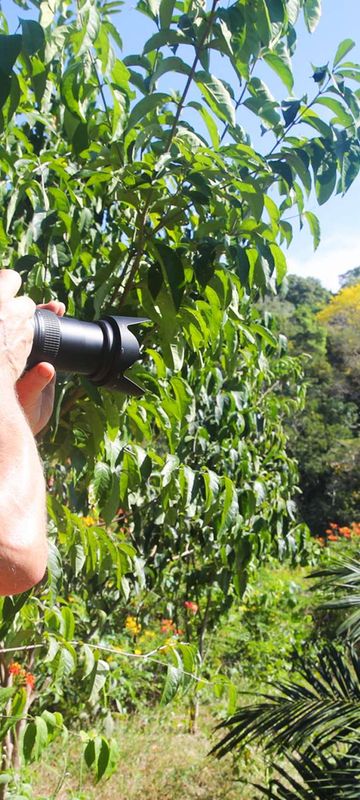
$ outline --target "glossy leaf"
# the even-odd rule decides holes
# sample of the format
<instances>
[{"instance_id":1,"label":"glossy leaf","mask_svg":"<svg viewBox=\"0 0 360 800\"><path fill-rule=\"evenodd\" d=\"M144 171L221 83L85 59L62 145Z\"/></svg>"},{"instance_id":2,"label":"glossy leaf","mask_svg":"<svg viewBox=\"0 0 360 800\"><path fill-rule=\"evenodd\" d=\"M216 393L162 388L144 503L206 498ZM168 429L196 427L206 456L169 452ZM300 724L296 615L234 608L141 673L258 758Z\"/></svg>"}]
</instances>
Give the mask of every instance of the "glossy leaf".
<instances>
[{"instance_id":1,"label":"glossy leaf","mask_svg":"<svg viewBox=\"0 0 360 800\"><path fill-rule=\"evenodd\" d=\"M44 47L45 41L44 32L40 24L34 21L20 18L19 20L21 25L22 33L22 48L27 55L32 55L34 54Z\"/></svg>"},{"instance_id":2,"label":"glossy leaf","mask_svg":"<svg viewBox=\"0 0 360 800\"><path fill-rule=\"evenodd\" d=\"M321 15L322 11L322 5L321 0L304 0L304 16L306 25L310 33L314 32L320 20Z\"/></svg>"},{"instance_id":3,"label":"glossy leaf","mask_svg":"<svg viewBox=\"0 0 360 800\"><path fill-rule=\"evenodd\" d=\"M2 74L2 80L4 80L5 76L9 76L22 49L22 36L18 34L8 36L1 33L0 38L0 71Z\"/></svg>"}]
</instances>

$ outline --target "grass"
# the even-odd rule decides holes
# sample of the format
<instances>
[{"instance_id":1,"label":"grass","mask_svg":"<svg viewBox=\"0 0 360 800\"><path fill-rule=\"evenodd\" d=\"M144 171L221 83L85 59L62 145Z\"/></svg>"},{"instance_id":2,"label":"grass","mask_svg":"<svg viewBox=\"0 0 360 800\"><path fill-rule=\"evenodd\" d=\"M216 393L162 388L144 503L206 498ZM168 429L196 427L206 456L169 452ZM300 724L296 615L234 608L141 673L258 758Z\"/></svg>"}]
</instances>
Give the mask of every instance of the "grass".
<instances>
[{"instance_id":1,"label":"grass","mask_svg":"<svg viewBox=\"0 0 360 800\"><path fill-rule=\"evenodd\" d=\"M138 705L138 712L117 720L113 734L118 744L118 758L116 770L110 778L95 785L81 758L81 740L75 735L70 735L69 744L64 747L57 743L46 751L40 766L34 766L29 777L33 790L34 800L144 800L253 800L260 796L246 781L263 782L265 777L265 759L249 747L241 756L229 756L219 762L208 755L214 742L213 729L217 722L228 715L228 697L215 697L208 685L200 693L202 705L196 735L187 733L186 709L178 703L164 708L151 709ZM209 638L206 665L210 681L219 673L230 677L239 691L264 688L268 680L293 677L292 651L307 651L314 632L310 608L316 599L309 596L308 570L277 565L274 569L264 568L259 570L246 598L225 617L215 636Z\"/></svg>"},{"instance_id":2,"label":"grass","mask_svg":"<svg viewBox=\"0 0 360 800\"><path fill-rule=\"evenodd\" d=\"M137 715L118 723L115 733L119 749L119 758L116 772L106 781L95 786L88 773L81 775L80 745L65 755L59 744L49 751L41 764L33 767L31 777L35 800L101 800L185 800L249 800L254 798L253 789L244 787L238 780L239 776L230 756L219 762L208 755L212 740L211 735L212 722L207 711L200 714L199 729L196 734L186 733L186 721L182 712L170 708L156 711L146 716ZM254 762L251 758L251 773L246 777L254 779ZM60 790L55 794L62 775L64 779ZM255 768L259 779L261 771L261 763Z\"/></svg>"}]
</instances>

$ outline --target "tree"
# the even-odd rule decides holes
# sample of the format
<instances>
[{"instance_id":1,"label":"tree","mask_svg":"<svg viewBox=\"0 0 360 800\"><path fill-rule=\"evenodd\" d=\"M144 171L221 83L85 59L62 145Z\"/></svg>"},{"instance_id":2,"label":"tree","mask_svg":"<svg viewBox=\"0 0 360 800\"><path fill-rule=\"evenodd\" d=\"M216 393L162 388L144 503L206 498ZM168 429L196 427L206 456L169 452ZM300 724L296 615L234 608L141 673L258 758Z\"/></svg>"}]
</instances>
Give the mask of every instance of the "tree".
<instances>
[{"instance_id":1,"label":"tree","mask_svg":"<svg viewBox=\"0 0 360 800\"><path fill-rule=\"evenodd\" d=\"M357 267L347 271L340 276L340 282L341 288L343 288L354 284L358 284L360 281L360 267Z\"/></svg>"},{"instance_id":2,"label":"tree","mask_svg":"<svg viewBox=\"0 0 360 800\"><path fill-rule=\"evenodd\" d=\"M306 399L304 407L290 420L288 448L290 454L298 461L301 493L297 502L300 513L314 534L322 534L332 520L342 524L349 524L356 519L358 506L358 448L357 439L358 417L358 398L356 388L356 355L352 358L339 357L341 353L351 349L351 343L356 337L353 331L354 308L350 313L350 304L326 291L318 281L289 275L279 297L265 300L265 307L274 315L279 329L288 337L290 354L299 356L302 360L306 385ZM346 312L342 311L342 327L325 326L322 320L334 317L334 309L342 308L345 302ZM356 295L356 287L352 287L346 293Z\"/></svg>"},{"instance_id":3,"label":"tree","mask_svg":"<svg viewBox=\"0 0 360 800\"><path fill-rule=\"evenodd\" d=\"M201 647L209 622L213 627L224 607L245 589L249 561L270 551L293 552L305 535L294 519L297 468L287 454L282 420L301 399L300 368L257 310L254 302L269 289L275 292L287 269L281 244L291 241L292 229L286 217L293 206L319 241L318 222L304 205L313 185L320 204L336 189L345 192L358 173L357 94L350 88L359 78L360 68L343 60L354 44L348 39L339 46L331 68L314 69L314 96L277 101L256 71L264 66L278 75L288 93L293 91L291 57L296 45L296 22L301 12L311 32L320 18L320 4L293 0L241 0L226 8L214 0L208 9L203 3L139 0L138 9L154 23L154 34L144 43L143 52L119 58L120 37L115 23L121 4L87 0L43 2L36 7L40 20L20 20L20 33L10 34L3 13L0 56L1 90L0 190L3 210L0 229L2 263L20 271L26 290L37 303L55 295L66 302L69 314L91 319L103 313L144 314L152 323L143 329L144 363L132 371L147 391L141 402L108 394L70 375L60 379L53 426L43 436L42 447L49 483L50 534L59 544L52 554L49 582L27 598L4 601L2 637L7 648L29 640L39 687L33 698L36 717L29 715L20 679L9 719L3 764L10 768L12 746L29 759L38 757L51 732L62 728L60 718L47 717L49 705L67 719L75 698L91 719L111 713L112 693L101 693L105 684L116 694L106 647L116 643L119 626L132 611L134 632L145 619L157 619L167 611L184 623L188 637ZM165 699L189 683L186 674L195 672L199 661L191 645L176 641L160 649L157 659L169 664ZM100 778L112 765L111 751L104 738L87 735L85 757ZM266 133L264 154L255 151L239 122L242 108L252 111ZM229 65L232 85L214 74L219 52ZM3 688L10 688L10 653L3 653ZM174 74L182 76L182 88L175 92L168 87ZM22 739L17 734L16 723L30 716ZM186 602L199 609L190 623ZM299 123L314 135L295 135ZM320 115L326 107L331 113L327 122ZM270 194L272 188L280 195L278 205Z\"/></svg>"}]
</instances>

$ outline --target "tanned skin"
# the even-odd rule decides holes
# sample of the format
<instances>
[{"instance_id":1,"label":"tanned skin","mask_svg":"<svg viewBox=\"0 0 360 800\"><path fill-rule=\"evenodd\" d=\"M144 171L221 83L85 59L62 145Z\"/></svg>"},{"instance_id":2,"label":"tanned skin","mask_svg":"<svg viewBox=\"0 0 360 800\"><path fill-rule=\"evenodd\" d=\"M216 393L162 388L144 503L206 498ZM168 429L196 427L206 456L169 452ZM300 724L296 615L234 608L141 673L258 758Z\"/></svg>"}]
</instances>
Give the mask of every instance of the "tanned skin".
<instances>
[{"instance_id":1,"label":"tanned skin","mask_svg":"<svg viewBox=\"0 0 360 800\"><path fill-rule=\"evenodd\" d=\"M43 577L47 562L45 483L43 471L34 436L47 424L53 410L55 380L55 371L52 365L42 362L23 374L33 340L33 320L35 305L29 297L16 297L21 285L20 275L13 270L0 270L0 595L11 595L21 593L38 583ZM61 316L65 313L64 304L54 301L42 306Z\"/></svg>"}]
</instances>

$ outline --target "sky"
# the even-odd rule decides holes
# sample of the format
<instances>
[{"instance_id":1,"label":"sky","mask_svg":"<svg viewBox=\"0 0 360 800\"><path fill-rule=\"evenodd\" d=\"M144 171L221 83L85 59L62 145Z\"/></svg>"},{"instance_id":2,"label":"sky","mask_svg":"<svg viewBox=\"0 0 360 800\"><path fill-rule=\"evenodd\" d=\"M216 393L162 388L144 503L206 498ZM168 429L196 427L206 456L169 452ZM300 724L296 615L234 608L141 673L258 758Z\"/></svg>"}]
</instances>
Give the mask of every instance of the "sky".
<instances>
[{"instance_id":1,"label":"sky","mask_svg":"<svg viewBox=\"0 0 360 800\"><path fill-rule=\"evenodd\" d=\"M360 264L360 175L344 197L339 196L333 197L323 206L318 206L316 199L311 196L306 209L314 211L320 219L321 241L317 251L313 251L312 239L306 225L301 232L294 229L294 239L287 253L289 271L306 277L311 276L319 279L326 288L336 292L339 287L339 275ZM297 50L293 59L293 69L295 77L294 95L300 97L307 91L311 97L314 91L314 83L311 78L312 65L320 66L332 61L339 43L346 38L352 38L356 43L354 49L347 55L347 59L360 63L360 0L323 0L323 12L317 30L310 36L301 20L297 26L298 36ZM117 20L118 28L124 44L124 53L140 52L145 41L154 31L152 24L142 15L135 11L135 1L125 0L122 11ZM14 4L13 0L0 0L0 9L4 11L10 25L10 31L15 32L18 16L37 19L36 10L25 11ZM279 96L279 88L270 84L275 96ZM281 97L285 96L282 88Z\"/></svg>"},{"instance_id":2,"label":"sky","mask_svg":"<svg viewBox=\"0 0 360 800\"><path fill-rule=\"evenodd\" d=\"M332 198L324 205L320 207L314 199L307 208L314 211L320 219L321 231L321 243L314 254L310 235L304 230L296 236L288 252L288 261L289 271L305 276L317 277L325 287L335 292L339 287L338 276L350 269L360 265L360 174L344 197L338 196ZM295 88L304 84L305 92L309 87L310 64L321 65L333 60L338 45L344 38L352 38L356 44L353 50L348 54L347 59L360 63L360 0L342 0L338 2L331 0L323 0L323 14L317 30L311 36L306 32L303 25L299 25L298 40L298 48L294 58L294 70L296 77Z\"/></svg>"}]
</instances>

